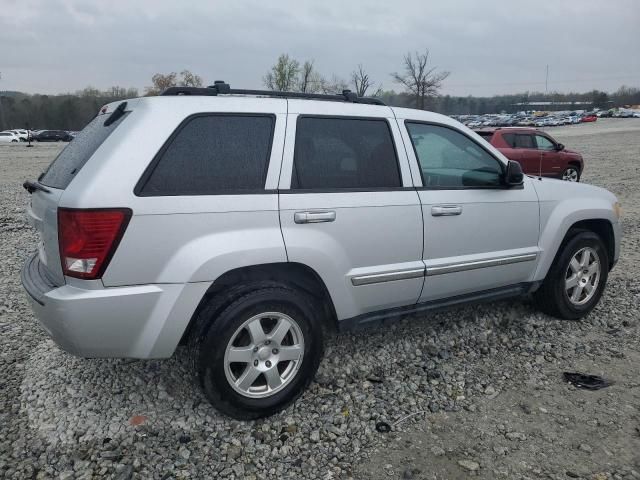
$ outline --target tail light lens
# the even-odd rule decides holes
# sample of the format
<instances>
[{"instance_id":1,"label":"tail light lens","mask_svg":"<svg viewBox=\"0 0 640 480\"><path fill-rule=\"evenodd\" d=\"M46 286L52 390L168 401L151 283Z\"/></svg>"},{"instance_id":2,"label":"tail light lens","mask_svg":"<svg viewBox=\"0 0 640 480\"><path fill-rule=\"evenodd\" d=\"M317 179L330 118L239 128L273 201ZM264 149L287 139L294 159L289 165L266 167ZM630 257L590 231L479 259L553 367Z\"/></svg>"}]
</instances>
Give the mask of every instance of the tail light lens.
<instances>
[{"instance_id":1,"label":"tail light lens","mask_svg":"<svg viewBox=\"0 0 640 480\"><path fill-rule=\"evenodd\" d=\"M123 235L130 219L132 213L130 209L76 209L58 208L58 230L59 244L63 273L69 276L84 279L96 279L101 278Z\"/></svg>"}]
</instances>

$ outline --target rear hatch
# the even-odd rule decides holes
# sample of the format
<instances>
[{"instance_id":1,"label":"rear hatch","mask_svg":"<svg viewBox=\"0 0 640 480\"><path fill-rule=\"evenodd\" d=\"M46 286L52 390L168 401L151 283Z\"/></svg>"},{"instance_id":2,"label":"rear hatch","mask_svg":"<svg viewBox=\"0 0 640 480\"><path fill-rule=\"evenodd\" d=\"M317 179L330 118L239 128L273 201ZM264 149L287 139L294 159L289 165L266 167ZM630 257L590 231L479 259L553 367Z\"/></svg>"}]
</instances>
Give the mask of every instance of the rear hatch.
<instances>
[{"instance_id":1,"label":"rear hatch","mask_svg":"<svg viewBox=\"0 0 640 480\"><path fill-rule=\"evenodd\" d=\"M128 102L119 102L102 108L100 112L60 153L40 176L37 182L25 182L25 187L32 193L30 204L27 211L30 224L35 228L39 235L38 250L39 258L44 267L43 271L52 283L59 286L65 283L59 252L57 209L63 194L77 174L108 137L122 122L127 115L126 108Z\"/></svg>"}]
</instances>

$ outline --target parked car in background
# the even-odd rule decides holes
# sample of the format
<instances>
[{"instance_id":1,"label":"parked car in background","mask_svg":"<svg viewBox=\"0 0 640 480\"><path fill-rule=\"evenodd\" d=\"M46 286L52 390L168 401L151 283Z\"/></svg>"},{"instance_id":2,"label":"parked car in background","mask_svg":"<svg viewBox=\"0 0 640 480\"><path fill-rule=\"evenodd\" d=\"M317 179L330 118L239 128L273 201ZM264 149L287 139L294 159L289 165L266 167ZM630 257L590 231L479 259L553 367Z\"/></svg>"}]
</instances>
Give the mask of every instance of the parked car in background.
<instances>
[{"instance_id":1,"label":"parked car in background","mask_svg":"<svg viewBox=\"0 0 640 480\"><path fill-rule=\"evenodd\" d=\"M35 135L34 140L41 142L52 142L61 141L68 142L72 140L73 138L69 133L63 130L43 130Z\"/></svg>"},{"instance_id":2,"label":"parked car in background","mask_svg":"<svg viewBox=\"0 0 640 480\"><path fill-rule=\"evenodd\" d=\"M3 131L1 132L0 133L0 142L7 143L16 143L20 141L19 137L14 133L11 131Z\"/></svg>"},{"instance_id":3,"label":"parked car in background","mask_svg":"<svg viewBox=\"0 0 640 480\"><path fill-rule=\"evenodd\" d=\"M17 135L20 141L28 141L29 137L29 133L27 130L21 129L15 129L10 131Z\"/></svg>"},{"instance_id":4,"label":"parked car in background","mask_svg":"<svg viewBox=\"0 0 640 480\"><path fill-rule=\"evenodd\" d=\"M597 121L598 117L594 114L586 114L581 117L580 122L586 123L587 122L593 122Z\"/></svg>"},{"instance_id":5,"label":"parked car in background","mask_svg":"<svg viewBox=\"0 0 640 480\"><path fill-rule=\"evenodd\" d=\"M567 149L545 132L536 129L515 127L517 128L504 128L475 130L478 134L494 146L509 159L519 161L525 173L532 175L540 175L548 177L559 178L567 181L578 182L581 176L584 166L583 158L579 153Z\"/></svg>"}]
</instances>

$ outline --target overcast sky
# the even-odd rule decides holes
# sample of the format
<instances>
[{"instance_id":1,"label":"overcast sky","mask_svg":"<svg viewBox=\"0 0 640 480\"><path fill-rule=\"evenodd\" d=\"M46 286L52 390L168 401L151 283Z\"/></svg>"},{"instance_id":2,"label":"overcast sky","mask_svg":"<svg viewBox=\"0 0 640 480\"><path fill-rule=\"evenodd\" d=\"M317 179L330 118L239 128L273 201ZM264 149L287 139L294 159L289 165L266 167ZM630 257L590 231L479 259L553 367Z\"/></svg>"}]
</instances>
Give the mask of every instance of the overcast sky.
<instances>
[{"instance_id":1,"label":"overcast sky","mask_svg":"<svg viewBox=\"0 0 640 480\"><path fill-rule=\"evenodd\" d=\"M340 0L233 1L157 0L0 0L0 90L52 93L72 92L90 85L103 89L113 85L143 89L154 73L188 69L202 76L207 84L222 78L237 88L262 88L262 77L280 53L288 53L299 60L312 59L324 75L336 74L346 79L359 62L386 89L401 89L388 75L402 68L402 56L408 51L430 48L433 65L451 72L442 92L454 95L486 95L545 89L545 66L549 65L549 91L585 91L595 88L611 91L623 84L640 86L640 0L543 0L535 2L518 0L372 1Z\"/></svg>"}]
</instances>

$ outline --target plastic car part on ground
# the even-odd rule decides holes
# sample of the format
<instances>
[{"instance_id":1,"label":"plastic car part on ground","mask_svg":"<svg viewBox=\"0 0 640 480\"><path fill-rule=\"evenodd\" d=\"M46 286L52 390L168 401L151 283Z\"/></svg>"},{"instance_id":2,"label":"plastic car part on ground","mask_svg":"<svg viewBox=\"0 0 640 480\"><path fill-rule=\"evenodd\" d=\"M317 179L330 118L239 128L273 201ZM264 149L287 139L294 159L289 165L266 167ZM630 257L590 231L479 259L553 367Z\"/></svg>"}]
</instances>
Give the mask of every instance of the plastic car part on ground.
<instances>
[{"instance_id":1,"label":"plastic car part on ground","mask_svg":"<svg viewBox=\"0 0 640 480\"><path fill-rule=\"evenodd\" d=\"M590 390L598 390L613 385L614 382L595 375L584 374L572 372L563 372L563 376L565 381L579 388Z\"/></svg>"}]
</instances>

